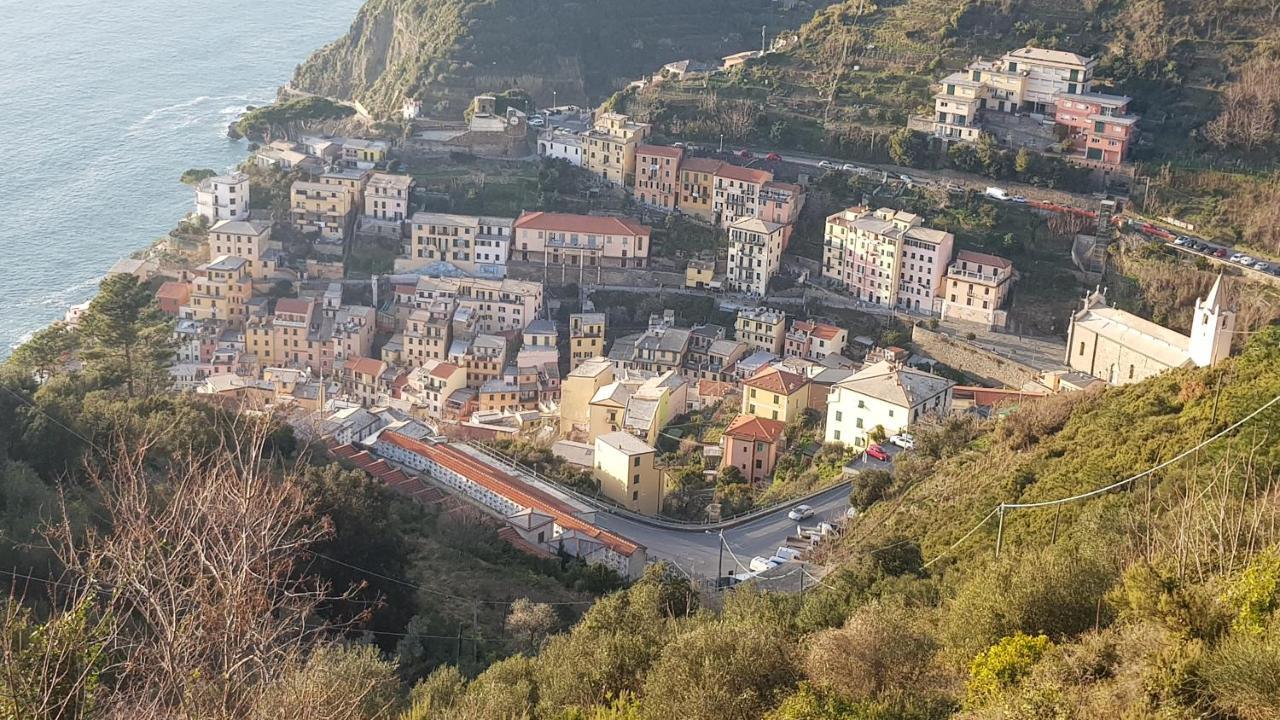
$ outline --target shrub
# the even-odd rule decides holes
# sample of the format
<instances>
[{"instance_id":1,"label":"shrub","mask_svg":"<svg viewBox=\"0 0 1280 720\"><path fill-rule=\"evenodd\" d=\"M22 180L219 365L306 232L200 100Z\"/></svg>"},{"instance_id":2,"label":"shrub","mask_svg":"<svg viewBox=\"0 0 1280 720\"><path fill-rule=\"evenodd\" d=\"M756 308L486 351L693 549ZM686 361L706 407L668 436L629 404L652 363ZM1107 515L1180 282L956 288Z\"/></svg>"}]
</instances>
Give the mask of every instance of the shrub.
<instances>
[{"instance_id":1,"label":"shrub","mask_svg":"<svg viewBox=\"0 0 1280 720\"><path fill-rule=\"evenodd\" d=\"M1273 549L1259 554L1242 573L1239 579L1228 588L1224 600L1237 611L1233 626L1236 631L1260 635L1280 602L1280 554Z\"/></svg>"},{"instance_id":2,"label":"shrub","mask_svg":"<svg viewBox=\"0 0 1280 720\"><path fill-rule=\"evenodd\" d=\"M1215 706L1244 720L1257 720L1280 717L1280 645L1275 638L1262 637L1251 632L1231 633L1202 659L1198 673Z\"/></svg>"},{"instance_id":3,"label":"shrub","mask_svg":"<svg viewBox=\"0 0 1280 720\"><path fill-rule=\"evenodd\" d=\"M861 511L865 511L869 507L883 498L886 491L893 485L893 476L889 471L880 469L862 470L857 474L853 481L849 499L851 505Z\"/></svg>"},{"instance_id":4,"label":"shrub","mask_svg":"<svg viewBox=\"0 0 1280 720\"><path fill-rule=\"evenodd\" d=\"M934 656L938 647L937 641L912 612L900 606L872 602L859 608L842 628L823 631L812 637L804 663L805 672L814 684L855 700L875 700L909 694L918 695L927 691L934 672Z\"/></svg>"},{"instance_id":5,"label":"shrub","mask_svg":"<svg viewBox=\"0 0 1280 720\"><path fill-rule=\"evenodd\" d=\"M966 704L973 707L979 707L997 700L1011 687L1017 684L1054 645L1045 635L1029 636L1020 632L1002 639L994 645L978 654L970 664L968 681L966 685Z\"/></svg>"}]
</instances>

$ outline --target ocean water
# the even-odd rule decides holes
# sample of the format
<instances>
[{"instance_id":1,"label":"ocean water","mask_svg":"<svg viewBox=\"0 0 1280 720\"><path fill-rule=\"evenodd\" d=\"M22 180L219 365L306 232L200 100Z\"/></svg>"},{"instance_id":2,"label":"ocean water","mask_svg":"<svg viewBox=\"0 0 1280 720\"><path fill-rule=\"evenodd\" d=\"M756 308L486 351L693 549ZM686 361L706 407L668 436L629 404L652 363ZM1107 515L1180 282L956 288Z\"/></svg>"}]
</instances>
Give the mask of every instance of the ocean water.
<instances>
[{"instance_id":1,"label":"ocean water","mask_svg":"<svg viewBox=\"0 0 1280 720\"><path fill-rule=\"evenodd\" d=\"M313 50L344 33L362 0L20 0L0 0L0 229L0 358L31 332L62 316L67 307L90 298L108 267L168 232L192 206L192 190L177 180L187 167L230 168L246 157L246 144L226 139L225 126L247 105L268 103L295 68Z\"/></svg>"}]
</instances>

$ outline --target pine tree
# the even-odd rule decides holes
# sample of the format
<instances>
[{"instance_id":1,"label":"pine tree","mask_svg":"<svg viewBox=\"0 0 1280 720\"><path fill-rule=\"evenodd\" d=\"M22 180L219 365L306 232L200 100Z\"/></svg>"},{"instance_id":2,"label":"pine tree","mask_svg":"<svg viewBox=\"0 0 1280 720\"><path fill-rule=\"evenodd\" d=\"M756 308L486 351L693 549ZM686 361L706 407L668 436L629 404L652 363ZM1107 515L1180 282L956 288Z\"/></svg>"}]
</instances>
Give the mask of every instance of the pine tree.
<instances>
[{"instance_id":1,"label":"pine tree","mask_svg":"<svg viewBox=\"0 0 1280 720\"><path fill-rule=\"evenodd\" d=\"M171 320L160 310L148 288L132 275L116 274L103 281L99 292L82 315L79 326L83 345L82 357L87 367L123 384L129 397L134 397L139 388L148 393L162 385L174 348Z\"/></svg>"}]
</instances>

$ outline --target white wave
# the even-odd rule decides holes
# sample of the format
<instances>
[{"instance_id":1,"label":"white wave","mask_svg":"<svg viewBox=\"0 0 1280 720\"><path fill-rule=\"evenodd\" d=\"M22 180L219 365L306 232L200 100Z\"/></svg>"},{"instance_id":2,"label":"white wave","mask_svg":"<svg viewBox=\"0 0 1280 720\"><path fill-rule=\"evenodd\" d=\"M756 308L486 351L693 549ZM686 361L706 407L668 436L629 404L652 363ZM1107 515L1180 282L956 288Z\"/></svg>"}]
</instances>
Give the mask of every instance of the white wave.
<instances>
[{"instance_id":1,"label":"white wave","mask_svg":"<svg viewBox=\"0 0 1280 720\"><path fill-rule=\"evenodd\" d=\"M85 280L65 288L48 293L37 301L40 305L51 307L65 307L80 302L92 295L92 291L97 288L106 275L102 274Z\"/></svg>"}]
</instances>

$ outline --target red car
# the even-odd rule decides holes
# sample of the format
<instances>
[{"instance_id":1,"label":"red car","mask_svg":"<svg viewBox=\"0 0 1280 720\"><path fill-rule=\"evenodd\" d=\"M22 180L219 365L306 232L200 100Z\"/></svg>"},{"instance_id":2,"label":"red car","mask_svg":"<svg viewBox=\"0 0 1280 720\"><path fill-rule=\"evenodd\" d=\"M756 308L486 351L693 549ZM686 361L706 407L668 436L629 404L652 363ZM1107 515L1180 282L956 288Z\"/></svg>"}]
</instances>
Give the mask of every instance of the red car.
<instances>
[{"instance_id":1,"label":"red car","mask_svg":"<svg viewBox=\"0 0 1280 720\"><path fill-rule=\"evenodd\" d=\"M872 444L866 450L866 454L872 458L884 462L890 461L890 456L879 444Z\"/></svg>"},{"instance_id":2,"label":"red car","mask_svg":"<svg viewBox=\"0 0 1280 720\"><path fill-rule=\"evenodd\" d=\"M778 162L782 161L782 157L776 152L771 152L766 155L766 160L772 162Z\"/></svg>"},{"instance_id":3,"label":"red car","mask_svg":"<svg viewBox=\"0 0 1280 720\"><path fill-rule=\"evenodd\" d=\"M745 159L751 159L755 156L749 151L744 149L740 150L738 154L740 158Z\"/></svg>"}]
</instances>

